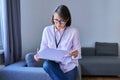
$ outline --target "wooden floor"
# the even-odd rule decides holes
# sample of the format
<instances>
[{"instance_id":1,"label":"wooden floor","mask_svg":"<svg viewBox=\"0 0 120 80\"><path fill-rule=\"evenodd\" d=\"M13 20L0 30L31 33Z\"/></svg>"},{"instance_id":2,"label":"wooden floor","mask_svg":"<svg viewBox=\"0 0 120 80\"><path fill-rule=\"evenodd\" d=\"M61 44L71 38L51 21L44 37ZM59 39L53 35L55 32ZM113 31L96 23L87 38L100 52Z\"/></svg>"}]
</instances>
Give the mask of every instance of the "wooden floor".
<instances>
[{"instance_id":1,"label":"wooden floor","mask_svg":"<svg viewBox=\"0 0 120 80\"><path fill-rule=\"evenodd\" d=\"M120 80L120 77L84 77L86 76L82 77L82 80Z\"/></svg>"}]
</instances>

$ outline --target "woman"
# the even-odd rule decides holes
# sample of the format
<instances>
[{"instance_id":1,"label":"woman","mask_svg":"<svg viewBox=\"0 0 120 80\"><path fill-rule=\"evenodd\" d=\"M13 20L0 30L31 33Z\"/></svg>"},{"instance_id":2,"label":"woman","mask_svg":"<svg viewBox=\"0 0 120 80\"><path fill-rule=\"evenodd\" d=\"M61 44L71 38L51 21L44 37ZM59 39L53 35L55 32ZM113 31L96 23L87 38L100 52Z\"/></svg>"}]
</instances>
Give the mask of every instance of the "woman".
<instances>
[{"instance_id":1,"label":"woman","mask_svg":"<svg viewBox=\"0 0 120 80\"><path fill-rule=\"evenodd\" d=\"M80 41L78 33L78 31L74 28L70 26L71 24L71 17L68 7L64 5L61 5L57 7L54 12L51 20L52 24L52 25L45 27L44 31L43 32L42 40L41 44L40 51L46 48L52 48L61 50L65 50L69 51L69 55L70 55L72 60L71 61L69 64L65 65L61 65L58 63L57 62L48 60L44 61L43 67L46 72L48 73L52 80L76 80L77 76L77 73L78 59L82 58L81 57L81 52ZM37 57L37 53L34 57L36 61L40 61Z\"/></svg>"}]
</instances>

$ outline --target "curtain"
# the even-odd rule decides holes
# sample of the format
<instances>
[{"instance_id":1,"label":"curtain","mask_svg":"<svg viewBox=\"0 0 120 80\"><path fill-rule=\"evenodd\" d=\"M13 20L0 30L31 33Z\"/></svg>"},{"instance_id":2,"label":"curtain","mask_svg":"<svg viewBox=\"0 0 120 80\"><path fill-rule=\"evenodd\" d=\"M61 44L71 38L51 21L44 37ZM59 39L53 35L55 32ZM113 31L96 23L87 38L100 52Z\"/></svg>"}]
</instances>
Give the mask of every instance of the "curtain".
<instances>
[{"instance_id":1,"label":"curtain","mask_svg":"<svg viewBox=\"0 0 120 80\"><path fill-rule=\"evenodd\" d=\"M21 51L22 53L21 48L21 21L20 16L21 18L20 13L20 0L4 0L2 1L4 5L3 4L4 9L3 12L4 10L3 17L3 28L4 36L3 36L4 38L3 43L4 53L5 65L8 65L18 61L21 60Z\"/></svg>"}]
</instances>

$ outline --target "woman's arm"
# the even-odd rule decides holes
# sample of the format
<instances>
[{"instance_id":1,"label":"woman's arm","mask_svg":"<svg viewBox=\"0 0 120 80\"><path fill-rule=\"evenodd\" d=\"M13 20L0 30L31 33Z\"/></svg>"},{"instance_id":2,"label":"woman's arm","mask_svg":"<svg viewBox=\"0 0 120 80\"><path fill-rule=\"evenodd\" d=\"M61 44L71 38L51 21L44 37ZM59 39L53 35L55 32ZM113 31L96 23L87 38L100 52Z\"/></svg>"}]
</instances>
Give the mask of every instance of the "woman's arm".
<instances>
[{"instance_id":1,"label":"woman's arm","mask_svg":"<svg viewBox=\"0 0 120 80\"><path fill-rule=\"evenodd\" d=\"M46 48L48 48L47 43L47 32L46 27L43 31L41 44L40 46L40 50L38 51L37 52L34 56L34 58L38 63L38 61L42 61L42 59L38 59L38 55L40 54L40 51Z\"/></svg>"},{"instance_id":2,"label":"woman's arm","mask_svg":"<svg viewBox=\"0 0 120 80\"><path fill-rule=\"evenodd\" d=\"M73 40L73 51L70 53L71 57L72 55L74 59L80 59L81 57L81 47L80 43L79 32L75 29Z\"/></svg>"}]
</instances>

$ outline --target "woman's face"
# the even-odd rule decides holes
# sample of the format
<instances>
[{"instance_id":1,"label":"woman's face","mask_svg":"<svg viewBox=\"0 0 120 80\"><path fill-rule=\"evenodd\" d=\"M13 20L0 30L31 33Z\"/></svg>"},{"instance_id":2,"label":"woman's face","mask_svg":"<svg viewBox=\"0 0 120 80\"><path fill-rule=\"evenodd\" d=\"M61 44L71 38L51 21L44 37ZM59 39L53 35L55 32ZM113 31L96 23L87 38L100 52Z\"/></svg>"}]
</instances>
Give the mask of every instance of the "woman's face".
<instances>
[{"instance_id":1,"label":"woman's face","mask_svg":"<svg viewBox=\"0 0 120 80\"><path fill-rule=\"evenodd\" d=\"M58 30L63 29L65 26L67 22L68 21L66 21L59 16L58 13L54 13L54 18L53 16L54 23Z\"/></svg>"}]
</instances>

